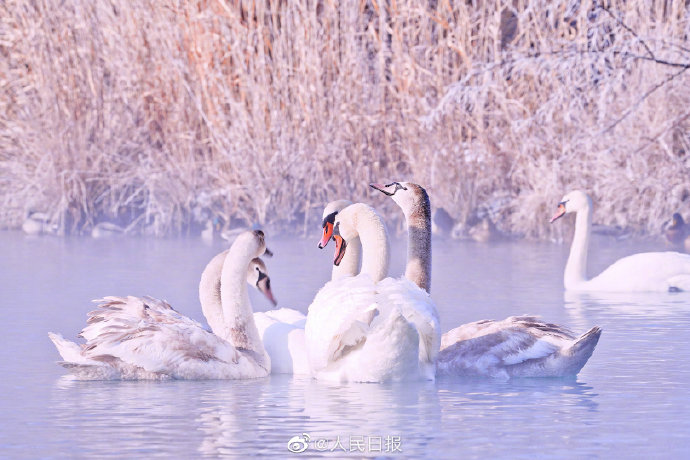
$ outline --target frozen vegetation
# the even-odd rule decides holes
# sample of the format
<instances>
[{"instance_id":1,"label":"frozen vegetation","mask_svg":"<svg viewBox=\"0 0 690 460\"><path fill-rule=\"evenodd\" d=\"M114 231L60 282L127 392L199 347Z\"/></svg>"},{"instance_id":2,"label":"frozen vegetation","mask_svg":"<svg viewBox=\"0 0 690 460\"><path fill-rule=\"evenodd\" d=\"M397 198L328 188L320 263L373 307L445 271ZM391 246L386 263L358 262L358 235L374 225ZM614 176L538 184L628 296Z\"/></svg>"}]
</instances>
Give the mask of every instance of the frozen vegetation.
<instances>
[{"instance_id":1,"label":"frozen vegetation","mask_svg":"<svg viewBox=\"0 0 690 460\"><path fill-rule=\"evenodd\" d=\"M530 237L557 237L564 227L547 225L559 197L576 187L591 192L595 202L594 223L622 226L639 233L658 234L673 212L690 214L690 10L685 0L592 2L532 0L510 1L242 1L6 0L0 6L0 227L19 228L31 212L41 213L41 224L58 232L89 233L97 223L111 222L134 233L162 234L198 232L213 219L225 226L260 224L304 232L320 220L323 203L336 198L371 201L370 180L411 180L426 185L435 208L441 207L462 226L488 216L502 231ZM396 218L394 204L378 199L376 205Z\"/></svg>"}]
</instances>

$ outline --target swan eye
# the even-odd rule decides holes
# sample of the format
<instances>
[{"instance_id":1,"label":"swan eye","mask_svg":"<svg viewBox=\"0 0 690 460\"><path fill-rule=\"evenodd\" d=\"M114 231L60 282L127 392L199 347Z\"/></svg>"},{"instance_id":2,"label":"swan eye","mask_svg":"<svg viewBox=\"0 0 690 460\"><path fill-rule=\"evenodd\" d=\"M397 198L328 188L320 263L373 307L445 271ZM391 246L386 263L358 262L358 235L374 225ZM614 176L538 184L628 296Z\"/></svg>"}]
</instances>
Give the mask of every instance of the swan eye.
<instances>
[{"instance_id":1,"label":"swan eye","mask_svg":"<svg viewBox=\"0 0 690 460\"><path fill-rule=\"evenodd\" d=\"M325 217L324 218L322 222L322 227L326 227L328 223L332 224L334 223L335 217L338 213L338 211L334 211L334 212L330 214Z\"/></svg>"}]
</instances>

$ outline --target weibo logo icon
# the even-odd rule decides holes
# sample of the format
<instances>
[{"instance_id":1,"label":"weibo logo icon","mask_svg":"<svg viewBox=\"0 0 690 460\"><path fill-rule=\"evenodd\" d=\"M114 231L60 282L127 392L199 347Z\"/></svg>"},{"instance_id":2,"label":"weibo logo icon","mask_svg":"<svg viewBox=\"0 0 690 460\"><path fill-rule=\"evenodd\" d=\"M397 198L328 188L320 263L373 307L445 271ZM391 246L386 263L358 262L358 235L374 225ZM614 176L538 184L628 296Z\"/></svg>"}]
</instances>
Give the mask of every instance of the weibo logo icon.
<instances>
[{"instance_id":1,"label":"weibo logo icon","mask_svg":"<svg viewBox=\"0 0 690 460\"><path fill-rule=\"evenodd\" d=\"M300 437L300 435L293 436L288 442L287 446L289 451L293 453L301 453L307 450L310 437L307 433L303 433Z\"/></svg>"}]
</instances>

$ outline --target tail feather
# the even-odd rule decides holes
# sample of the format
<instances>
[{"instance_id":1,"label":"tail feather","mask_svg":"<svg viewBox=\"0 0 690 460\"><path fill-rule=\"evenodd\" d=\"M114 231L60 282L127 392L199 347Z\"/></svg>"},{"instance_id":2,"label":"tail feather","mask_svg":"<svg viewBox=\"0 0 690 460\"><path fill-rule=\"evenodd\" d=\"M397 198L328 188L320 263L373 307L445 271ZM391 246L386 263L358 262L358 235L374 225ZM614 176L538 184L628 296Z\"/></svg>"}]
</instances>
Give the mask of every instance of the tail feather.
<instances>
[{"instance_id":1,"label":"tail feather","mask_svg":"<svg viewBox=\"0 0 690 460\"><path fill-rule=\"evenodd\" d=\"M79 365L99 365L100 363L87 358L82 355L82 348L76 343L65 339L61 334L49 332L48 335L49 337L56 347L64 362Z\"/></svg>"},{"instance_id":2,"label":"tail feather","mask_svg":"<svg viewBox=\"0 0 690 460\"><path fill-rule=\"evenodd\" d=\"M599 326L594 326L578 338L563 354L570 357L568 368L569 374L576 375L581 370L592 355L601 335L602 330Z\"/></svg>"}]
</instances>

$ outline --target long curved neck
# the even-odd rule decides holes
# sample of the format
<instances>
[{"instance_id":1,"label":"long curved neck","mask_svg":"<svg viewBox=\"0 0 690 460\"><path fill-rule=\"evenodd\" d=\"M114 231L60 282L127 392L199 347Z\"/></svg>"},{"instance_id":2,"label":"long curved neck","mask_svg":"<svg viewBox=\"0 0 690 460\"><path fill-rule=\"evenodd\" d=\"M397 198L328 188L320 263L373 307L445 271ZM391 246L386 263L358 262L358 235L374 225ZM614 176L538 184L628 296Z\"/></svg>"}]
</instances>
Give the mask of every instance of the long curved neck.
<instances>
[{"instance_id":1,"label":"long curved neck","mask_svg":"<svg viewBox=\"0 0 690 460\"><path fill-rule=\"evenodd\" d=\"M374 282L378 282L386 277L388 272L390 257L390 246L386 228L380 216L370 207L364 204L359 203L346 208L352 219L351 224L356 230L361 242L362 250L362 262L361 273L366 273L372 278Z\"/></svg>"},{"instance_id":2,"label":"long curved neck","mask_svg":"<svg viewBox=\"0 0 690 460\"><path fill-rule=\"evenodd\" d=\"M570 252L566 265L564 275L564 285L567 290L580 283L587 281L586 274L588 249L591 230L592 212L592 208L588 205L583 209L579 210L576 214L575 230Z\"/></svg>"},{"instance_id":3,"label":"long curved neck","mask_svg":"<svg viewBox=\"0 0 690 460\"><path fill-rule=\"evenodd\" d=\"M228 250L226 250L214 257L207 265L202 273L199 285L199 298L202 310L207 322L214 334L221 336L224 334L224 327L225 323L223 315L221 296L221 275L223 266Z\"/></svg>"},{"instance_id":4,"label":"long curved neck","mask_svg":"<svg viewBox=\"0 0 690 460\"><path fill-rule=\"evenodd\" d=\"M349 276L353 276L359 273L359 266L362 249L361 241L359 237L349 239L346 252L343 259L339 265L333 265L331 281Z\"/></svg>"},{"instance_id":5,"label":"long curved neck","mask_svg":"<svg viewBox=\"0 0 690 460\"><path fill-rule=\"evenodd\" d=\"M255 323L247 289L246 273L249 264L256 254L241 245L235 244L230 249L224 261L221 273L220 294L224 323L221 336L236 348L257 353L256 359L260 361L267 356Z\"/></svg>"},{"instance_id":6,"label":"long curved neck","mask_svg":"<svg viewBox=\"0 0 690 460\"><path fill-rule=\"evenodd\" d=\"M405 214L408 232L407 263L405 273L405 277L416 284L420 288L430 293L431 281L431 260L432 256L431 243L431 210L428 195L424 194L424 198L413 209L403 210Z\"/></svg>"}]
</instances>

